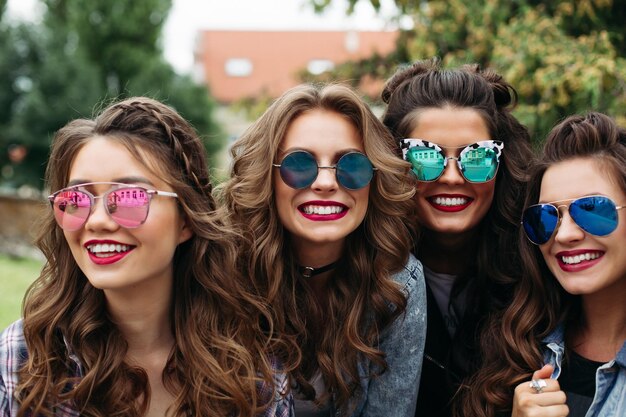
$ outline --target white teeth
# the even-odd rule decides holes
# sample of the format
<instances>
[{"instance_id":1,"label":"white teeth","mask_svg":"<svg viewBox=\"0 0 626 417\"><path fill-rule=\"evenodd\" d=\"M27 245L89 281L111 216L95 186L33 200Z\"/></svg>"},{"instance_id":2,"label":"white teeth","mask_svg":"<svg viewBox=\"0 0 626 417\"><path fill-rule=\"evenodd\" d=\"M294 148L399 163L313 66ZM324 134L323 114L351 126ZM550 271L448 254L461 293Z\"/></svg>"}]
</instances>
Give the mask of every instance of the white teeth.
<instances>
[{"instance_id":1,"label":"white teeth","mask_svg":"<svg viewBox=\"0 0 626 417\"><path fill-rule=\"evenodd\" d=\"M432 200L434 200L435 204L443 206L456 206L463 205L467 204L468 200L469 199L461 197L451 198L436 197Z\"/></svg>"},{"instance_id":2,"label":"white teeth","mask_svg":"<svg viewBox=\"0 0 626 417\"><path fill-rule=\"evenodd\" d=\"M583 254L572 256L562 256L561 259L563 263L568 264L578 264L584 261L588 261L593 260L598 258L602 255L601 254L597 252L588 252Z\"/></svg>"},{"instance_id":3,"label":"white teeth","mask_svg":"<svg viewBox=\"0 0 626 417\"><path fill-rule=\"evenodd\" d=\"M340 213L344 211L344 207L338 206L325 206L307 205L302 208L303 212L307 214L328 215L332 214L336 214Z\"/></svg>"},{"instance_id":4,"label":"white teeth","mask_svg":"<svg viewBox=\"0 0 626 417\"><path fill-rule=\"evenodd\" d=\"M99 254L115 252L119 253L128 251L131 248L127 245L117 244L108 244L99 244L91 245L87 246L88 251L94 254Z\"/></svg>"}]
</instances>

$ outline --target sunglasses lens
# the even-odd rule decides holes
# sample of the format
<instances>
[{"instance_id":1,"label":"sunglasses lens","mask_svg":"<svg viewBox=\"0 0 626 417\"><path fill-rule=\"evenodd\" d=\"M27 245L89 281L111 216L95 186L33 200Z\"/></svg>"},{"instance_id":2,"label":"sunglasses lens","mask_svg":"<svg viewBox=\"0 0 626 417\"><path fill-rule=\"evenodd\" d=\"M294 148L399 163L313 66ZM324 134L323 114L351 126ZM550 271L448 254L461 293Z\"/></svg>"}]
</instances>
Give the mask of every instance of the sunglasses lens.
<instances>
[{"instance_id":1,"label":"sunglasses lens","mask_svg":"<svg viewBox=\"0 0 626 417\"><path fill-rule=\"evenodd\" d=\"M493 149L484 147L479 147L475 148L470 148L460 154L460 161L463 168L462 173L465 178L466 179L471 182L486 182L491 180L496 176L499 161L497 152Z\"/></svg>"},{"instance_id":2,"label":"sunglasses lens","mask_svg":"<svg viewBox=\"0 0 626 417\"><path fill-rule=\"evenodd\" d=\"M440 152L432 148L424 146L416 146L409 149L406 155L406 160L412 164L412 170L419 181L433 181L440 177L445 167L445 159Z\"/></svg>"},{"instance_id":3,"label":"sunglasses lens","mask_svg":"<svg viewBox=\"0 0 626 417\"><path fill-rule=\"evenodd\" d=\"M367 186L370 182L373 176L373 166L367 157L363 154L355 152L351 152L342 156L337 163L337 173L336 173L338 182L344 187L351 190L356 190Z\"/></svg>"},{"instance_id":4,"label":"sunglasses lens","mask_svg":"<svg viewBox=\"0 0 626 417\"><path fill-rule=\"evenodd\" d=\"M120 188L108 193L106 203L108 212L115 222L121 226L127 228L135 228L144 223L147 218L150 200L150 197L144 189L138 188Z\"/></svg>"},{"instance_id":5,"label":"sunglasses lens","mask_svg":"<svg viewBox=\"0 0 626 417\"><path fill-rule=\"evenodd\" d=\"M584 197L573 201L569 208L569 212L573 220L584 230L592 235L603 236L610 234L617 228L618 222L618 217L616 207L612 200L606 197L600 196L592 196L590 197Z\"/></svg>"},{"instance_id":6,"label":"sunglasses lens","mask_svg":"<svg viewBox=\"0 0 626 417\"><path fill-rule=\"evenodd\" d=\"M89 196L81 191L73 190L68 190L60 192L54 196L52 203L53 211L57 222L60 227L67 231L74 231L81 228L90 214L91 208L91 201Z\"/></svg>"},{"instance_id":7,"label":"sunglasses lens","mask_svg":"<svg viewBox=\"0 0 626 417\"><path fill-rule=\"evenodd\" d=\"M301 189L309 186L316 180L318 173L318 168L316 160L310 153L302 151L298 151L289 154L282 160L280 168L280 175L284 182L289 186L295 189Z\"/></svg>"},{"instance_id":8,"label":"sunglasses lens","mask_svg":"<svg viewBox=\"0 0 626 417\"><path fill-rule=\"evenodd\" d=\"M544 244L549 241L558 223L558 213L555 207L547 204L532 206L526 209L523 214L523 228L529 240L538 245Z\"/></svg>"}]
</instances>

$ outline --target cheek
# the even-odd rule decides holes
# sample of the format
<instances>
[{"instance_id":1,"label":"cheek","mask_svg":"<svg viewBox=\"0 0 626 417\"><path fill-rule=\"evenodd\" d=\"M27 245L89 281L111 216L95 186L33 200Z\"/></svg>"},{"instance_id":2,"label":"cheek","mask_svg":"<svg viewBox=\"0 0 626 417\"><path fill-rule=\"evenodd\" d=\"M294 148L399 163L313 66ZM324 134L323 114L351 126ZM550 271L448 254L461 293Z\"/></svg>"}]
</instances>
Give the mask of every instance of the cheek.
<instances>
[{"instance_id":1,"label":"cheek","mask_svg":"<svg viewBox=\"0 0 626 417\"><path fill-rule=\"evenodd\" d=\"M284 184L281 179L275 177L273 181L274 189L274 201L280 222L284 223L288 210L291 204L291 198L290 193L291 189Z\"/></svg>"},{"instance_id":2,"label":"cheek","mask_svg":"<svg viewBox=\"0 0 626 417\"><path fill-rule=\"evenodd\" d=\"M360 208L360 221L362 222L366 215L369 204L369 200L370 186L368 186L356 192L355 199Z\"/></svg>"}]
</instances>

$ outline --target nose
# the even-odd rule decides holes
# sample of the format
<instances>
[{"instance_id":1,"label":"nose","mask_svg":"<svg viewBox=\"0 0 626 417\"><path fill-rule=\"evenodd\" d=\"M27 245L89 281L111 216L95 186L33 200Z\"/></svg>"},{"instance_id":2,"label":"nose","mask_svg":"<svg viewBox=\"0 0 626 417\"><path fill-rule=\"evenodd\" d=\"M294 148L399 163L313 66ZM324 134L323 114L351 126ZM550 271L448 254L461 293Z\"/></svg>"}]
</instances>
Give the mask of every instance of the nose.
<instances>
[{"instance_id":1,"label":"nose","mask_svg":"<svg viewBox=\"0 0 626 417\"><path fill-rule=\"evenodd\" d=\"M338 186L336 175L336 167L324 166L326 167L318 167L318 174L315 180L311 186L313 190L321 192L328 192L337 190Z\"/></svg>"},{"instance_id":2,"label":"nose","mask_svg":"<svg viewBox=\"0 0 626 417\"><path fill-rule=\"evenodd\" d=\"M459 167L457 158L451 157L447 157L447 163L441 176L437 181L441 183L452 185L461 185L466 181L462 175Z\"/></svg>"},{"instance_id":3,"label":"nose","mask_svg":"<svg viewBox=\"0 0 626 417\"><path fill-rule=\"evenodd\" d=\"M556 241L562 244L568 244L577 242L582 240L585 238L585 234L584 230L577 225L571 217L567 210L563 210L561 214L561 219L556 231L555 232L555 241Z\"/></svg>"},{"instance_id":4,"label":"nose","mask_svg":"<svg viewBox=\"0 0 626 417\"><path fill-rule=\"evenodd\" d=\"M104 200L101 196L94 198L94 205L91 209L90 214L86 221L84 226L86 230L95 231L109 231L116 230L119 226L108 213L104 205Z\"/></svg>"}]
</instances>

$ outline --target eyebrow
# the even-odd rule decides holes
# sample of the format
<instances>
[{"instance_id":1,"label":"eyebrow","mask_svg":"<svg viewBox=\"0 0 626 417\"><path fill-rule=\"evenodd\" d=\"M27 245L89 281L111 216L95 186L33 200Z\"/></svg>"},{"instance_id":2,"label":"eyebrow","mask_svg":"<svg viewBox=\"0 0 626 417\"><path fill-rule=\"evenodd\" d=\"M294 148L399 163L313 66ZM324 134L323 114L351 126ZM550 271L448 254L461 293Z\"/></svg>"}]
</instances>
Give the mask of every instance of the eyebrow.
<instances>
[{"instance_id":1,"label":"eyebrow","mask_svg":"<svg viewBox=\"0 0 626 417\"><path fill-rule=\"evenodd\" d=\"M133 184L140 183L148 185L154 187L154 185L151 181L144 177L136 176L130 176L128 177L123 177L115 178L112 180L106 182L113 182L127 184ZM82 179L78 178L80 179L75 179L69 182L67 186L69 187L82 184L95 182L86 179Z\"/></svg>"}]
</instances>

